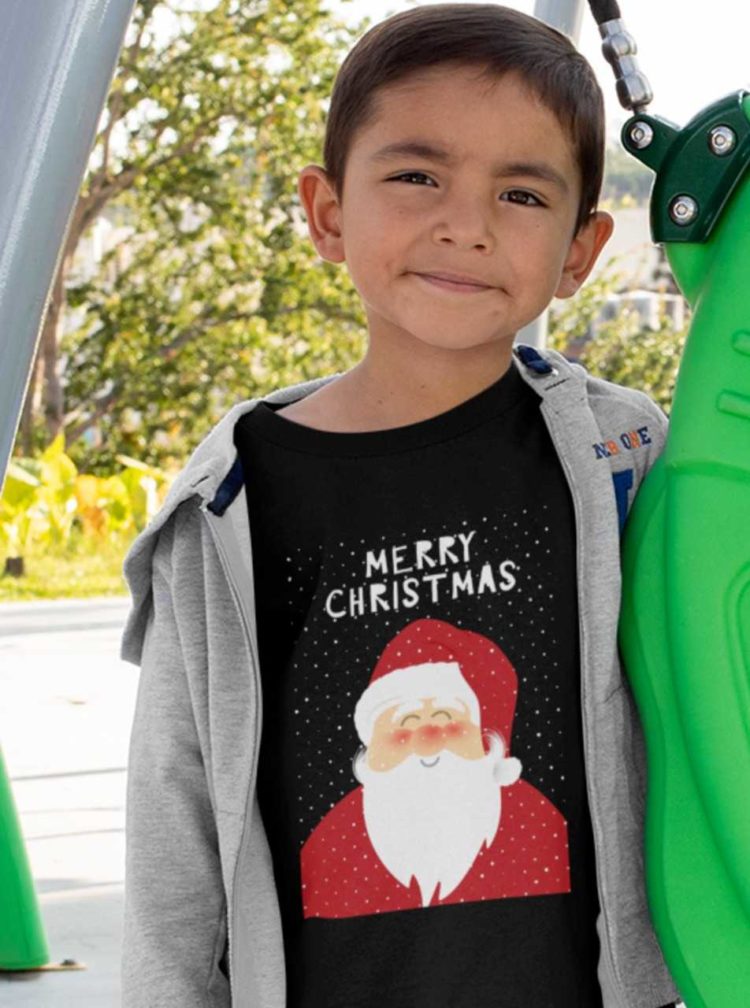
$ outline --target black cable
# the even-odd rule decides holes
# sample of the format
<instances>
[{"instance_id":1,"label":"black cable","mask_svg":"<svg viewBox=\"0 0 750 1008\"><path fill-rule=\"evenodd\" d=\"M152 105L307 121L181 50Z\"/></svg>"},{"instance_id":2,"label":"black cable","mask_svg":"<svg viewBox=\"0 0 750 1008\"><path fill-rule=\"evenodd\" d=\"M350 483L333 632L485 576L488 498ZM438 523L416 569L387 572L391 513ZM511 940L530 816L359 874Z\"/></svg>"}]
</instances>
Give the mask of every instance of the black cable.
<instances>
[{"instance_id":1,"label":"black cable","mask_svg":"<svg viewBox=\"0 0 750 1008\"><path fill-rule=\"evenodd\" d=\"M601 24L605 22L622 18L617 0L589 0L590 7L597 24Z\"/></svg>"}]
</instances>

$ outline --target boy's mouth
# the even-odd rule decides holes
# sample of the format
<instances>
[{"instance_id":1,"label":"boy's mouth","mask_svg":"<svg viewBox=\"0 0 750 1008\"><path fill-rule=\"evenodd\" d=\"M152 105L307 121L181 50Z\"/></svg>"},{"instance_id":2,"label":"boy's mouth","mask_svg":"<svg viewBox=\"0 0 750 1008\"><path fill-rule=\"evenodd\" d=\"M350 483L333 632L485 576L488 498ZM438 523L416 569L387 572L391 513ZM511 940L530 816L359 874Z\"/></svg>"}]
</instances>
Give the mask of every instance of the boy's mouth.
<instances>
[{"instance_id":1,"label":"boy's mouth","mask_svg":"<svg viewBox=\"0 0 750 1008\"><path fill-rule=\"evenodd\" d=\"M476 283L460 282L428 274L421 274L417 273L415 275L435 286L456 292L475 293L494 289L494 288Z\"/></svg>"}]
</instances>

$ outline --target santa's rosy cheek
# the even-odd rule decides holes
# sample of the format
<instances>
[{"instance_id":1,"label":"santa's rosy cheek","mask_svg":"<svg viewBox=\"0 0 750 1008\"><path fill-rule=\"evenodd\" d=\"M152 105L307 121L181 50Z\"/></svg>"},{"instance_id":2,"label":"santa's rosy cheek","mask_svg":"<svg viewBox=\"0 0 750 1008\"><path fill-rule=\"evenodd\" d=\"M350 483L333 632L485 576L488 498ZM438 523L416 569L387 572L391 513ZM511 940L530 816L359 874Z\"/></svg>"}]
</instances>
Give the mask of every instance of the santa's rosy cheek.
<instances>
[{"instance_id":1,"label":"santa's rosy cheek","mask_svg":"<svg viewBox=\"0 0 750 1008\"><path fill-rule=\"evenodd\" d=\"M460 738L467 734L467 729L465 725L460 722L450 722L442 728L447 739L453 739Z\"/></svg>"},{"instance_id":2,"label":"santa's rosy cheek","mask_svg":"<svg viewBox=\"0 0 750 1008\"><path fill-rule=\"evenodd\" d=\"M397 748L402 748L408 745L411 739L413 733L409 730L405 729L399 729L390 733L389 740L392 745Z\"/></svg>"}]
</instances>

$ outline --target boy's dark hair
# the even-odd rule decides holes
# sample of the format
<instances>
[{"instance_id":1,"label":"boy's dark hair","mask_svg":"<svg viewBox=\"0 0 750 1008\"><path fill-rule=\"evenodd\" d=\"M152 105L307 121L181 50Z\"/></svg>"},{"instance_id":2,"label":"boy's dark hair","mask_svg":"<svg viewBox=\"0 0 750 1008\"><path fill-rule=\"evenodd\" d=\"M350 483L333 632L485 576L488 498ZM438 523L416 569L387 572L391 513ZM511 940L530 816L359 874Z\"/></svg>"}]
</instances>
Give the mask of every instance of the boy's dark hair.
<instances>
[{"instance_id":1,"label":"boy's dark hair","mask_svg":"<svg viewBox=\"0 0 750 1008\"><path fill-rule=\"evenodd\" d=\"M590 65L565 35L529 15L495 4L439 3L400 12L371 27L350 50L338 71L331 97L324 141L324 167L340 203L343 196L346 163L355 135L378 117L377 90L425 68L449 62L456 65L485 67L478 77L490 80L515 71L542 103L553 112L572 141L580 173L582 189L575 229L576 233L596 209L603 178L605 135L603 95Z\"/></svg>"}]
</instances>

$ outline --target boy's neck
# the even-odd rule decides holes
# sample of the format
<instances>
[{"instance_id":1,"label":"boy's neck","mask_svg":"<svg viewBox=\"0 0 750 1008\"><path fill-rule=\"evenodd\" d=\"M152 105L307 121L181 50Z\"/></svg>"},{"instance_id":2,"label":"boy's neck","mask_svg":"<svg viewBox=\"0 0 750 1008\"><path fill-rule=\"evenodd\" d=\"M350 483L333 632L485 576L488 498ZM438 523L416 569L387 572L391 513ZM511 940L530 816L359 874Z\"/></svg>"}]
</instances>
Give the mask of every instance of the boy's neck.
<instances>
[{"instance_id":1,"label":"boy's neck","mask_svg":"<svg viewBox=\"0 0 750 1008\"><path fill-rule=\"evenodd\" d=\"M374 429L401 426L427 419L449 410L481 392L502 377L511 365L512 343L489 345L469 351L437 351L420 354L399 355L370 346L360 362L331 384L331 392L335 392L339 405L350 413L353 421L364 422Z\"/></svg>"}]
</instances>

